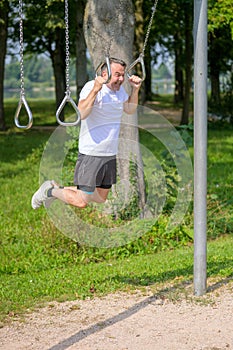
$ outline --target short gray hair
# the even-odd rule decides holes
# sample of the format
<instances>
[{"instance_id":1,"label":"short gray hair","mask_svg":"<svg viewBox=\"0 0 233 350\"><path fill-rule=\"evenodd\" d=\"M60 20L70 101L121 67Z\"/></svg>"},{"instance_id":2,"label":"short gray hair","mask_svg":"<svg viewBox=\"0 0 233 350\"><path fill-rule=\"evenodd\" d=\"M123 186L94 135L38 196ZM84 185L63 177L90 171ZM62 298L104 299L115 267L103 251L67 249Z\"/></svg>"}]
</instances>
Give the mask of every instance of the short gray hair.
<instances>
[{"instance_id":1,"label":"short gray hair","mask_svg":"<svg viewBox=\"0 0 233 350\"><path fill-rule=\"evenodd\" d=\"M126 65L125 61L124 61L121 59L116 58L112 57L109 58L110 64L112 63L116 63L119 64L125 68L126 68L127 65ZM104 62L101 67L101 74L105 69L106 71L107 66L106 62Z\"/></svg>"}]
</instances>

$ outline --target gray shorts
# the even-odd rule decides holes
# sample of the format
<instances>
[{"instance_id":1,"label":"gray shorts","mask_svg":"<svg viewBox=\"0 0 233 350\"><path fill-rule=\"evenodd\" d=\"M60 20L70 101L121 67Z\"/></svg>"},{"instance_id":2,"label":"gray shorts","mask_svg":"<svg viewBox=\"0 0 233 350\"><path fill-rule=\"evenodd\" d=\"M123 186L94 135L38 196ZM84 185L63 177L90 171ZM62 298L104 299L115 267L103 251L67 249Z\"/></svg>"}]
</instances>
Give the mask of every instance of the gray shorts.
<instances>
[{"instance_id":1,"label":"gray shorts","mask_svg":"<svg viewBox=\"0 0 233 350\"><path fill-rule=\"evenodd\" d=\"M116 156L92 156L79 153L78 158L75 169L74 178L74 184L80 189L88 193L93 193L96 187L110 189L112 185L116 183Z\"/></svg>"}]
</instances>

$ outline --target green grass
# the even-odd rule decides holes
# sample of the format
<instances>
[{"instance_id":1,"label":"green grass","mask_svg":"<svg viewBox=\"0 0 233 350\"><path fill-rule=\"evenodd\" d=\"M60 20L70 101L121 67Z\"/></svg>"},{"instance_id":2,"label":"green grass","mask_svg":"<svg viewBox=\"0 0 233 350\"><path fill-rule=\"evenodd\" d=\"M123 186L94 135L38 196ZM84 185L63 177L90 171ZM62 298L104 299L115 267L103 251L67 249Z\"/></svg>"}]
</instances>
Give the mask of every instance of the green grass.
<instances>
[{"instance_id":1,"label":"green grass","mask_svg":"<svg viewBox=\"0 0 233 350\"><path fill-rule=\"evenodd\" d=\"M219 130L209 130L208 153L208 219L210 236L214 237L220 233L233 233L233 174L233 149L232 145L233 133L231 129L221 129Z\"/></svg>"},{"instance_id":2,"label":"green grass","mask_svg":"<svg viewBox=\"0 0 233 350\"><path fill-rule=\"evenodd\" d=\"M31 196L38 187L39 165L44 145L50 136L50 132L33 130L22 132L13 127L6 132L0 134L0 184L1 188L0 209L0 241L1 245L0 258L0 294L1 298L0 311L0 320L8 320L7 315L20 314L47 301L57 300L61 301L100 295L119 290L130 291L150 285L154 289L165 288L171 285L191 283L193 276L193 240L186 236L193 230L191 207L185 218L184 223L173 236L166 233L163 228L166 222L166 216L162 217L153 230L136 241L120 248L102 249L81 247L58 231L53 225L44 210L33 211L30 204ZM232 278L233 208L232 201L233 177L232 173L233 145L233 134L230 128L209 129L208 155L208 277L223 281ZM36 116L45 114L45 120L49 120L51 111L43 111L43 103L35 101ZM11 125L12 101L6 102L7 124ZM150 142L146 137L144 142ZM190 154L194 152L190 147Z\"/></svg>"},{"instance_id":3,"label":"green grass","mask_svg":"<svg viewBox=\"0 0 233 350\"><path fill-rule=\"evenodd\" d=\"M55 300L62 301L103 295L112 292L119 291L119 290L128 292L137 289L143 290L145 286L149 286L157 291L159 287L164 290L166 286L173 286L183 287L188 283L192 283L193 265L193 247L187 247L179 249L140 256L131 256L127 258L96 263L92 262L87 264L74 263L72 258L66 261L57 262L57 267L50 263L50 266L39 271L35 271L35 267L28 268L27 272L23 273L1 274L1 316L9 314L20 314L29 308L33 308L46 302ZM211 281L232 278L232 265L233 261L232 252L232 248L233 238L229 236L209 243L208 248L208 276L211 277ZM169 287L167 291L169 294Z\"/></svg>"},{"instance_id":4,"label":"green grass","mask_svg":"<svg viewBox=\"0 0 233 350\"><path fill-rule=\"evenodd\" d=\"M55 102L47 99L43 100L31 99L27 99L28 104L33 116L33 125L36 126L46 125L47 126L56 126L56 107ZM14 128L14 118L16 110L19 100L11 98L5 101L4 105L6 112L6 124L8 128ZM22 105L20 115L20 122L22 125L26 125L28 121L24 107Z\"/></svg>"}]
</instances>

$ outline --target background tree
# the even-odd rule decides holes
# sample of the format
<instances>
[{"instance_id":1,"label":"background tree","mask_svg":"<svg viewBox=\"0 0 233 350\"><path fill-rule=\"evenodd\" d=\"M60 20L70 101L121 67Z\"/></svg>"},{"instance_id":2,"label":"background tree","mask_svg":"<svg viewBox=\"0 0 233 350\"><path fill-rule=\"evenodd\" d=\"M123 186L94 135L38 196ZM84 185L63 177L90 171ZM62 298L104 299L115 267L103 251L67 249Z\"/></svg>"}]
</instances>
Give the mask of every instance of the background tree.
<instances>
[{"instance_id":1,"label":"background tree","mask_svg":"<svg viewBox=\"0 0 233 350\"><path fill-rule=\"evenodd\" d=\"M79 95L81 90L85 83L88 79L87 68L87 64L86 45L83 28L84 13L87 0L76 0L76 16L75 18L76 22L74 26L75 29L76 27L76 78L77 96L77 100L79 99Z\"/></svg>"},{"instance_id":2,"label":"background tree","mask_svg":"<svg viewBox=\"0 0 233 350\"><path fill-rule=\"evenodd\" d=\"M229 72L230 71L232 75L231 68L233 60L233 6L231 0L219 1L209 0L209 8L208 17L209 23L208 25L209 33L208 37L209 41L209 50L208 55L209 69L209 73L211 85L211 104L213 104L215 109L216 110L220 109L221 101L220 75Z\"/></svg>"},{"instance_id":3,"label":"background tree","mask_svg":"<svg viewBox=\"0 0 233 350\"><path fill-rule=\"evenodd\" d=\"M64 0L23 0L24 26L24 41L25 55L30 54L46 54L51 60L54 73L56 105L59 106L64 96L66 86L65 73L65 62L66 56L65 37L64 4ZM75 25L74 27L77 2L73 2L69 1L69 15L72 20L73 18L73 25L70 26L70 50L71 54L75 55ZM13 1L15 8L15 16L12 25L17 27L19 19L17 11L18 7L18 3L14 0ZM11 39L15 42L17 42L19 36L18 31L12 31ZM31 64L27 62L29 66Z\"/></svg>"},{"instance_id":4,"label":"background tree","mask_svg":"<svg viewBox=\"0 0 233 350\"><path fill-rule=\"evenodd\" d=\"M211 103L217 105L221 105L221 97L220 78L221 74L225 74L231 70L231 66L233 58L233 42L232 40L229 26L222 27L214 30L214 32L210 32L208 37L209 47L208 53L209 57L209 74L211 85Z\"/></svg>"},{"instance_id":5,"label":"background tree","mask_svg":"<svg viewBox=\"0 0 233 350\"><path fill-rule=\"evenodd\" d=\"M223 0L225 1L217 0L209 0L208 15L208 28L209 32L213 32L214 30L218 28L227 26L228 27L230 31L231 37L233 40L233 4L231 0Z\"/></svg>"},{"instance_id":6,"label":"background tree","mask_svg":"<svg viewBox=\"0 0 233 350\"><path fill-rule=\"evenodd\" d=\"M90 53L91 59L95 68L99 66L99 64L105 60L105 55L109 53L111 56L121 58L128 64L132 63L133 59L134 27L134 14L132 1L126 0L122 0L113 2L108 0L88 0L85 11L84 26L87 47ZM123 120L121 134L121 138L125 142L120 142L119 149L119 158L118 165L120 169L119 172L121 179L130 179L130 162L122 155L131 153L137 160L133 159L137 165L137 181L136 188L139 189L140 206L143 207L145 202L145 197L144 182L142 168L142 161L139 147L136 115L130 116L124 115ZM126 89L129 93L129 86L126 85Z\"/></svg>"},{"instance_id":7,"label":"background tree","mask_svg":"<svg viewBox=\"0 0 233 350\"><path fill-rule=\"evenodd\" d=\"M143 4L143 0L134 0L133 3L134 3L135 25L134 46L134 50L133 55L134 59L138 58L139 54L142 52L144 40L145 39L144 32L144 17ZM150 74L149 76L147 71L147 78L143 83L140 90L140 103L143 104L150 94L151 90L151 88L149 92L148 90L148 86L152 85L147 82L150 80ZM141 71L138 65L137 65L136 70L137 73L140 77Z\"/></svg>"},{"instance_id":8,"label":"background tree","mask_svg":"<svg viewBox=\"0 0 233 350\"><path fill-rule=\"evenodd\" d=\"M159 55L162 61L165 62L167 61L169 57L174 59L175 86L174 97L174 102L177 103L183 101L183 69L184 65L183 42L183 38L179 16L179 4L177 1L169 2L168 0L164 0L163 2L158 1L157 10L154 19L150 37L150 50L152 55L151 60L152 63L156 63ZM147 11L147 19L149 15L148 10L153 6L153 0L147 0L144 5L144 18Z\"/></svg>"},{"instance_id":9,"label":"background tree","mask_svg":"<svg viewBox=\"0 0 233 350\"><path fill-rule=\"evenodd\" d=\"M7 40L8 19L9 9L9 4L8 0L3 0L1 1L0 2L0 130L4 131L6 128L4 112L4 103L3 99L4 93L4 83L5 61L6 52Z\"/></svg>"},{"instance_id":10,"label":"background tree","mask_svg":"<svg viewBox=\"0 0 233 350\"><path fill-rule=\"evenodd\" d=\"M66 54L65 50L64 13L64 3L60 0L55 0L51 1L47 0L42 0L39 2L36 0L25 0L25 8L24 12L26 17L24 23L24 28L25 52L41 54L43 53L49 55L52 62L52 66L54 71L55 86L56 106L58 107L64 97L65 87L65 62Z\"/></svg>"},{"instance_id":11,"label":"background tree","mask_svg":"<svg viewBox=\"0 0 233 350\"><path fill-rule=\"evenodd\" d=\"M189 119L189 113L190 93L192 77L192 38L193 16L193 0L175 0L172 2L165 0L163 2L159 2L155 22L156 20L156 32L154 32L155 39L157 39L161 52L165 59L168 57L174 58L175 87L174 94L174 104L183 102L182 116L181 123L184 124L188 123ZM155 58L159 54L155 51Z\"/></svg>"},{"instance_id":12,"label":"background tree","mask_svg":"<svg viewBox=\"0 0 233 350\"><path fill-rule=\"evenodd\" d=\"M188 0L183 3L184 19L184 58L185 56L184 66L185 76L184 95L182 113L181 121L180 124L188 124L189 122L190 98L190 91L192 83L192 79L193 49L192 30L193 26L193 1L191 2Z\"/></svg>"},{"instance_id":13,"label":"background tree","mask_svg":"<svg viewBox=\"0 0 233 350\"><path fill-rule=\"evenodd\" d=\"M133 0L135 17L135 27L134 50L134 59L138 58L139 54L142 52L147 32L152 14L152 10L155 4L155 0ZM156 44L156 38L155 34L156 30L156 23L157 9L153 19L153 20L151 29L146 48L144 54L144 61L146 73L146 79L143 83L140 93L140 103L144 104L146 100L152 100L152 63L155 63L157 58L155 51L153 50ZM140 66L136 67L138 75L141 75ZM152 57L151 51L154 51L154 56Z\"/></svg>"},{"instance_id":14,"label":"background tree","mask_svg":"<svg viewBox=\"0 0 233 350\"><path fill-rule=\"evenodd\" d=\"M147 76L141 92L141 104L152 97L151 66L156 63L159 54L165 64L168 57L174 59L175 86L174 97L174 103L183 103L182 123L188 123L188 113L192 72L192 46L193 0L158 1L158 4L144 58ZM25 56L45 54L51 59L54 75L57 107L64 96L65 86L65 65L64 0L23 0L25 17L24 24ZM233 21L232 0L209 0L209 74L211 85L211 100L215 110L221 109L223 105L223 90L221 85L221 77L225 76L231 82L231 67L233 59ZM6 46L7 26L8 24L8 53L10 45L14 44L13 56L18 49L19 35L19 25L18 0L0 0L0 88L0 128L5 129L3 102L3 81ZM70 49L71 57L76 57L76 73L77 95L87 79L87 69L86 46L83 31L83 19L86 0L69 1L70 43ZM134 57L129 62L135 59L141 51L149 21L154 0L133 0L134 5L132 19L135 15ZM41 81L41 73L37 59L33 57L32 61L25 59L25 75L31 79ZM121 41L123 36L127 38L128 30L126 21L121 32L115 34L120 36L113 45L118 48L116 53L121 52ZM112 17L106 19L112 23L117 22L123 25L118 19L125 18L126 14L119 13L118 8L123 0L114 4L116 12ZM7 68L7 78L11 75L11 79L7 81L9 87L21 76L18 63L18 73L11 71ZM102 45L103 51L102 60L106 49L104 42L106 38L96 35L97 46ZM105 33L109 26L103 20L101 33ZM105 1L99 0L97 9L101 8ZM96 13L94 9L92 16L95 23ZM230 105L230 92L227 97ZM231 87L228 83L227 88L229 92ZM107 9L112 8L107 3ZM114 33L112 27L109 32Z\"/></svg>"}]
</instances>

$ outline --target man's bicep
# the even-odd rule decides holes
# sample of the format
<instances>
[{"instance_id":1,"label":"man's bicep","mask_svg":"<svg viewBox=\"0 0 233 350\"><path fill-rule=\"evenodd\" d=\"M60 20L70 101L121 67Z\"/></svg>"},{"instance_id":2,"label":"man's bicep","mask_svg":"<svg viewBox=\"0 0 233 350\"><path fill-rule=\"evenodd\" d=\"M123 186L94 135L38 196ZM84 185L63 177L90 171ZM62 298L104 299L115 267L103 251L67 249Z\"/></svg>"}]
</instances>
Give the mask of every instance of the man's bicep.
<instances>
[{"instance_id":1,"label":"man's bicep","mask_svg":"<svg viewBox=\"0 0 233 350\"><path fill-rule=\"evenodd\" d=\"M92 90L93 88L93 82L87 82L82 89L79 96L79 101L84 100L86 99Z\"/></svg>"},{"instance_id":2,"label":"man's bicep","mask_svg":"<svg viewBox=\"0 0 233 350\"><path fill-rule=\"evenodd\" d=\"M123 105L123 109L125 113L130 114L128 113L129 111L129 97L128 100L125 101Z\"/></svg>"}]
</instances>

